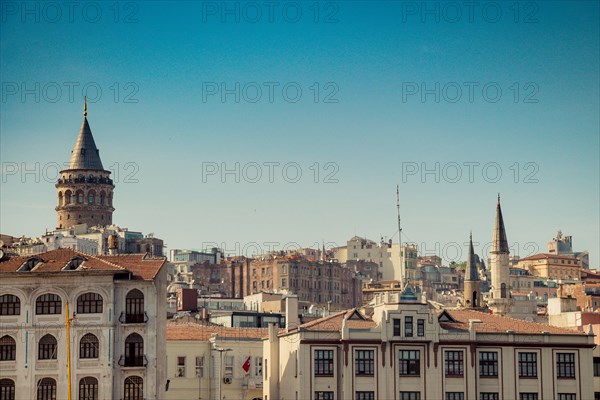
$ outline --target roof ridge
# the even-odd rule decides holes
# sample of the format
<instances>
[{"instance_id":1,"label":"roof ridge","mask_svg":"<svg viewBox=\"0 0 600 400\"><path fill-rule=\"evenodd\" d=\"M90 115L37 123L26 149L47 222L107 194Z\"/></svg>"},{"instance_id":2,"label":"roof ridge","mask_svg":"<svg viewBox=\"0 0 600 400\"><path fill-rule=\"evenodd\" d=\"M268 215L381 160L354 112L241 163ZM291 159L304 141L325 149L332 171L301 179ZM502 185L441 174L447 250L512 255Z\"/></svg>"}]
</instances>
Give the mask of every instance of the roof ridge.
<instances>
[{"instance_id":1,"label":"roof ridge","mask_svg":"<svg viewBox=\"0 0 600 400\"><path fill-rule=\"evenodd\" d=\"M308 327L313 326L319 323L331 320L333 318L345 315L345 313L349 311L350 310L344 310L334 314L330 314L330 315L313 320L299 326L302 327Z\"/></svg>"},{"instance_id":2,"label":"roof ridge","mask_svg":"<svg viewBox=\"0 0 600 400\"><path fill-rule=\"evenodd\" d=\"M570 332L580 332L576 330L564 327L555 326L553 325L540 323L540 322L524 320L512 317L495 314L491 314L476 310L457 310L455 311L465 312L476 313L495 318L504 318L513 321L517 323L521 323L532 324L541 328L548 328L548 327L557 329L566 330Z\"/></svg>"}]
</instances>

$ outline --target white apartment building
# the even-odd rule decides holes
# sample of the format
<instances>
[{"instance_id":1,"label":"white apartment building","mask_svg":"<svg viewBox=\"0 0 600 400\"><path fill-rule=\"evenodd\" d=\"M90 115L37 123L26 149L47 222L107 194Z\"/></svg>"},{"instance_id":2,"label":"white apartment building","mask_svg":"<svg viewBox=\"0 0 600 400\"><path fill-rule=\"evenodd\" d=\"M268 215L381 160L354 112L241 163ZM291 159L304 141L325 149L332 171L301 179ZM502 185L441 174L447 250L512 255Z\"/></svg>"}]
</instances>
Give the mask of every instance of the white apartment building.
<instances>
[{"instance_id":1,"label":"white apartment building","mask_svg":"<svg viewBox=\"0 0 600 400\"><path fill-rule=\"evenodd\" d=\"M165 395L166 376L162 365L166 357L165 340L165 321L166 273L164 257L149 257L143 254L108 256L94 256L68 249L59 249L32 256L0 260L0 395L1 400L59 400L68 399L69 386L74 400L136 400L163 399ZM67 319L71 325L67 331Z\"/></svg>"},{"instance_id":2,"label":"white apartment building","mask_svg":"<svg viewBox=\"0 0 600 400\"><path fill-rule=\"evenodd\" d=\"M378 263L383 281L397 280L401 280L401 260L400 247L398 243L386 242L382 241L378 243L368 239L357 236L354 236L348 241L346 246L333 248L333 257L341 263L345 263L349 260L363 260ZM416 268L417 254L417 245L404 243L403 246L403 258L405 255L406 277L411 280L419 280L420 274Z\"/></svg>"},{"instance_id":3,"label":"white apartment building","mask_svg":"<svg viewBox=\"0 0 600 400\"><path fill-rule=\"evenodd\" d=\"M413 294L406 292L377 295L369 315L358 309L341 312L282 332L270 326L268 338L264 340L265 400L329 399L366 400L382 399L397 400L442 399L447 400L493 400L508 399L531 400L584 400L593 399L592 378L593 336L582 332L509 318L473 310L436 310L427 304L417 302Z\"/></svg>"}]
</instances>

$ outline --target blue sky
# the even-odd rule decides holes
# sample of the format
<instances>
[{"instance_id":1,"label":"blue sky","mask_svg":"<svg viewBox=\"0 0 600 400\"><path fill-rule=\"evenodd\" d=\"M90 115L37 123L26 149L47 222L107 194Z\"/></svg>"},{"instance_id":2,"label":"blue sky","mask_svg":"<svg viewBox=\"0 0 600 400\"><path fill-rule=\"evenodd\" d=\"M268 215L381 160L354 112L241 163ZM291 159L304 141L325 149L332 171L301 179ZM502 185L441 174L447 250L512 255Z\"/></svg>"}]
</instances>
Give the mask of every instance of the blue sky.
<instances>
[{"instance_id":1,"label":"blue sky","mask_svg":"<svg viewBox=\"0 0 600 400\"><path fill-rule=\"evenodd\" d=\"M425 254L436 252L449 261L457 257L454 243L464 244L471 229L479 247L491 240L497 192L501 193L509 242L521 257L542 250L558 229L574 237L575 250L589 250L594 268L599 261L599 131L599 3L594 1L566 2L482 2L471 11L461 2L279 2L271 12L264 2L154 2L82 3L75 10L49 8L46 3L3 2L0 43L2 92L0 118L2 175L0 232L15 235L36 235L55 226L55 164L67 161L81 123L83 87L89 96L89 120L105 167L115 171L115 222L130 229L156 233L171 248L200 248L215 242L232 252L255 243L266 249L272 243L309 246L323 241L340 245L356 233L376 239L396 234L395 187L400 184L404 239L421 244ZM239 162L239 174L220 175L223 167L234 169ZM439 178L421 171L438 169ZM272 181L268 177L270 164L275 169ZM262 175L255 179L258 165Z\"/></svg>"}]
</instances>

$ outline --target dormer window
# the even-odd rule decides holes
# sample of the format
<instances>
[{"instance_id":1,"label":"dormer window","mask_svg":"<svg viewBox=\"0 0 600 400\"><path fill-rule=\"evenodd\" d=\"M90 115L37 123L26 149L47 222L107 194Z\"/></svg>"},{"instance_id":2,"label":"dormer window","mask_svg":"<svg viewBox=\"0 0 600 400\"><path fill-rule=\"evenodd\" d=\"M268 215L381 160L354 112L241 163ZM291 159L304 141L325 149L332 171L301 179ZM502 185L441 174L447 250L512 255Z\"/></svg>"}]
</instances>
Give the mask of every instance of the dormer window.
<instances>
[{"instance_id":1,"label":"dormer window","mask_svg":"<svg viewBox=\"0 0 600 400\"><path fill-rule=\"evenodd\" d=\"M18 272L28 272L34 269L35 267L44 262L41 258L37 257L30 257L23 263L17 271Z\"/></svg>"},{"instance_id":2,"label":"dormer window","mask_svg":"<svg viewBox=\"0 0 600 400\"><path fill-rule=\"evenodd\" d=\"M76 256L69 260L69 261L62 270L64 271L75 270L79 268L87 259L81 256Z\"/></svg>"}]
</instances>

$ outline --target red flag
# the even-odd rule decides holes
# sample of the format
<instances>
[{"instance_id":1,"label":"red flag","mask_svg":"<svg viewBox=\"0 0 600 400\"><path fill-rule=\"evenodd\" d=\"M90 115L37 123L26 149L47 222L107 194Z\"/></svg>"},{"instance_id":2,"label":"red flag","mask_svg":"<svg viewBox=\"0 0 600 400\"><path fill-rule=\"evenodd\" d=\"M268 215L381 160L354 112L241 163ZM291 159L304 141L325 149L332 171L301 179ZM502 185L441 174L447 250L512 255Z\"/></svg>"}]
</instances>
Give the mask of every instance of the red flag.
<instances>
[{"instance_id":1,"label":"red flag","mask_svg":"<svg viewBox=\"0 0 600 400\"><path fill-rule=\"evenodd\" d=\"M244 363L242 367L246 373L248 373L250 369L251 364L250 363L251 358L249 355L247 359Z\"/></svg>"}]
</instances>

